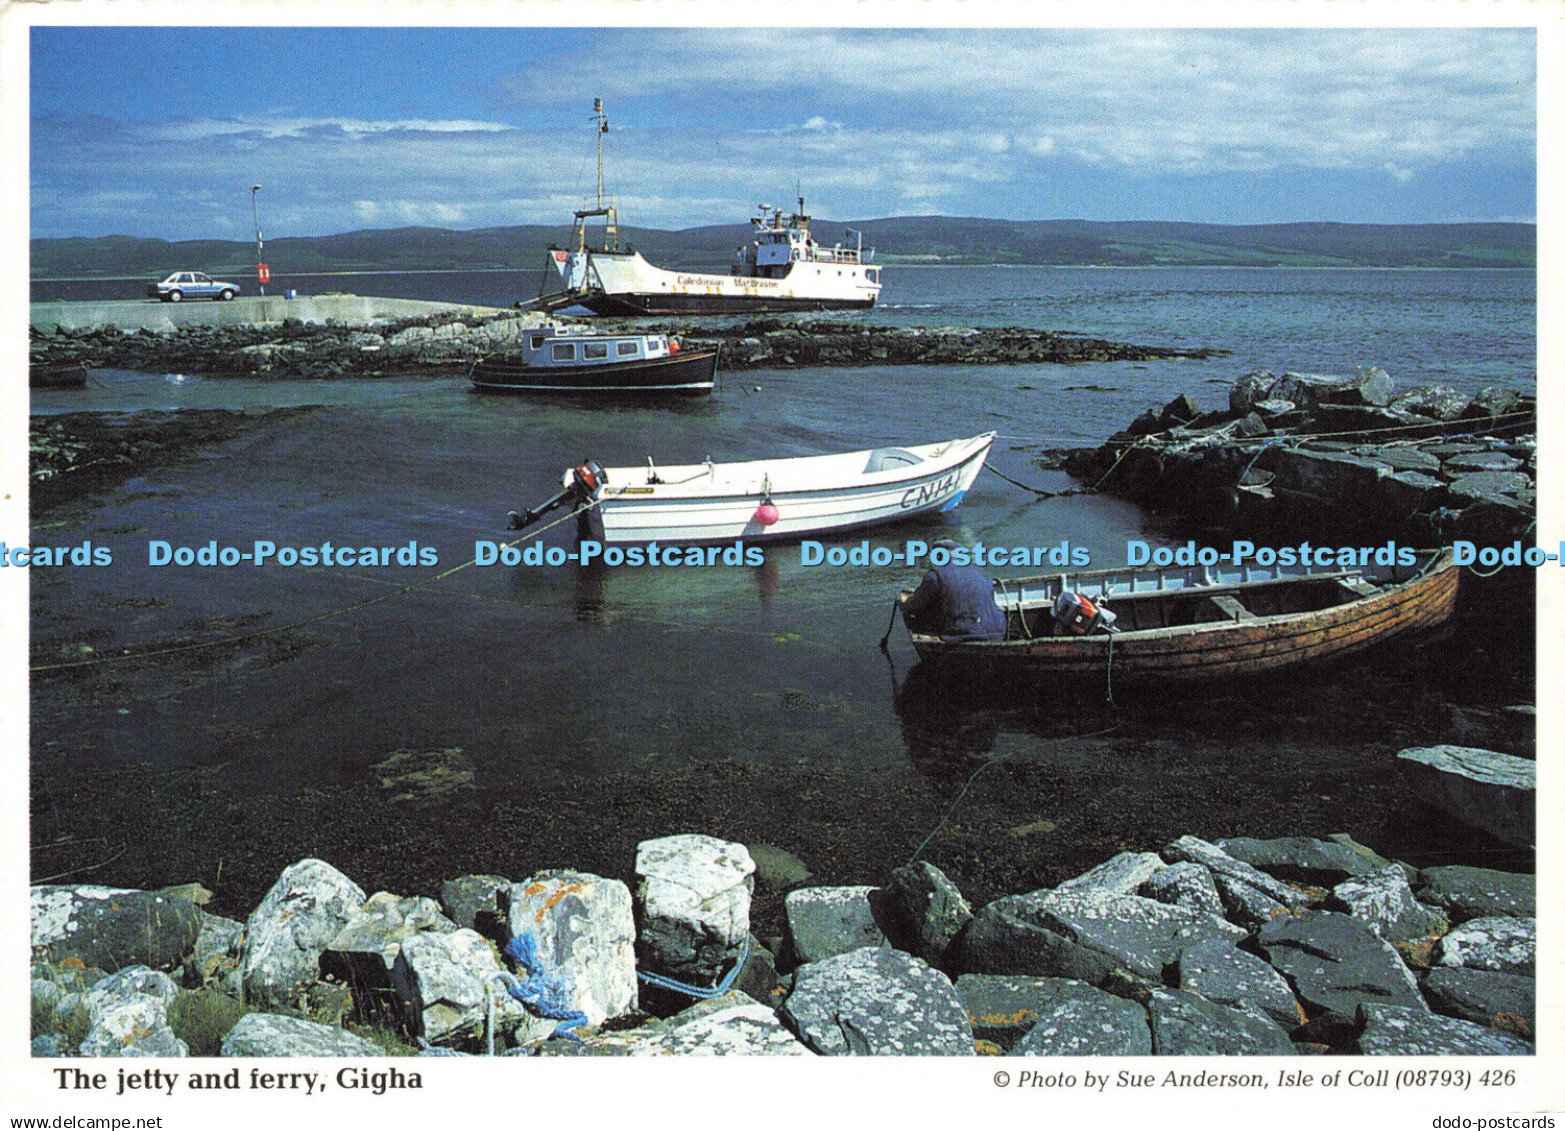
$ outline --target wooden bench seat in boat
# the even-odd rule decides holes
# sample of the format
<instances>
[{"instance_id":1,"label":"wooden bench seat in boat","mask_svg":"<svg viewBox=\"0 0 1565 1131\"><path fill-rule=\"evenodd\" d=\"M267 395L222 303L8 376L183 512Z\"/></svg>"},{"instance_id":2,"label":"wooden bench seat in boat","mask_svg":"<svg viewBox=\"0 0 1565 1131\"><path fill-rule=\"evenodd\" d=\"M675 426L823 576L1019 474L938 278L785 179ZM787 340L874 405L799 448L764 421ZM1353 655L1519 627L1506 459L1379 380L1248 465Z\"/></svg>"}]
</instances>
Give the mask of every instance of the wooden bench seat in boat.
<instances>
[{"instance_id":1,"label":"wooden bench seat in boat","mask_svg":"<svg viewBox=\"0 0 1565 1131\"><path fill-rule=\"evenodd\" d=\"M1257 619L1254 613L1247 609L1233 595L1219 594L1207 597L1197 614L1197 621L1204 623L1218 621L1232 621L1236 622Z\"/></svg>"}]
</instances>

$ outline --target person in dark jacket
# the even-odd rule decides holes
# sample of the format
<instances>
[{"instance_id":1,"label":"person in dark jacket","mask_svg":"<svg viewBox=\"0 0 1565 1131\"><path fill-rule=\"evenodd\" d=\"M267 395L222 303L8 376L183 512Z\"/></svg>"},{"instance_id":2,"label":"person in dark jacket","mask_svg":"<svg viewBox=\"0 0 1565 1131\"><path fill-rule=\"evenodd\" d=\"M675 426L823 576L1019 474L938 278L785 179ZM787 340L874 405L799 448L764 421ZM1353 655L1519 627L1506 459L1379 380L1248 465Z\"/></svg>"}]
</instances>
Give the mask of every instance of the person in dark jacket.
<instances>
[{"instance_id":1,"label":"person in dark jacket","mask_svg":"<svg viewBox=\"0 0 1565 1131\"><path fill-rule=\"evenodd\" d=\"M993 581L975 566L948 564L929 569L917 588L901 606L904 621L910 631L937 636L948 642L1004 640L1006 628L1005 614L995 602ZM954 542L942 541L936 547L950 550L956 548Z\"/></svg>"}]
</instances>

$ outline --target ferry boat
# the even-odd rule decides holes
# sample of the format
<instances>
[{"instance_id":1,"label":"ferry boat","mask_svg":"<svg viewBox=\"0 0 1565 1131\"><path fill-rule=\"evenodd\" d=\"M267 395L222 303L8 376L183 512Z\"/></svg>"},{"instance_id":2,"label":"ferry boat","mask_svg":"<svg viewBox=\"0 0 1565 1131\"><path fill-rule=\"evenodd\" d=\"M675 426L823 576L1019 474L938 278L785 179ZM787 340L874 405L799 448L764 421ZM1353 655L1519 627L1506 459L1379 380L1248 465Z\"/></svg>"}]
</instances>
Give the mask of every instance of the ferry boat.
<instances>
[{"instance_id":1,"label":"ferry boat","mask_svg":"<svg viewBox=\"0 0 1565 1131\"><path fill-rule=\"evenodd\" d=\"M539 304L552 309L576 304L603 315L707 314L873 308L881 289L880 267L873 264L874 248L864 250L862 233L848 228L854 245L823 247L813 237L801 193L797 211L784 215L784 209L762 204L752 219L753 241L737 251L737 261L726 274L663 269L650 263L640 253L619 244L616 208L602 201L602 137L609 125L600 100L596 100L594 119L598 125L598 186L596 207L576 211L569 248L550 247L544 288L553 282L559 289L540 295ZM589 242L588 222L603 221L596 247Z\"/></svg>"},{"instance_id":2,"label":"ferry boat","mask_svg":"<svg viewBox=\"0 0 1565 1131\"><path fill-rule=\"evenodd\" d=\"M584 327L549 325L524 332L521 354L494 355L479 359L468 374L475 391L566 393L641 393L699 395L712 393L717 356L717 350L681 350L678 340L659 334L597 334Z\"/></svg>"}]
</instances>

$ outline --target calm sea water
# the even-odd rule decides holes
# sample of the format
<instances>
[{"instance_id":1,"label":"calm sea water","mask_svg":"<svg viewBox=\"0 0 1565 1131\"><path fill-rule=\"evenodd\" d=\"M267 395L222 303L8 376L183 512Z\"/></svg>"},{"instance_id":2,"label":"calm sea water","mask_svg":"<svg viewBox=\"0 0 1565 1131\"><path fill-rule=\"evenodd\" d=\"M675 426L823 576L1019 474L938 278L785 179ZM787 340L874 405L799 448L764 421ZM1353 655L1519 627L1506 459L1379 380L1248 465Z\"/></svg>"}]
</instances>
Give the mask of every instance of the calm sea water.
<instances>
[{"instance_id":1,"label":"calm sea water","mask_svg":"<svg viewBox=\"0 0 1565 1131\"><path fill-rule=\"evenodd\" d=\"M86 393L35 392L35 412L322 404L312 416L260 428L184 463L161 468L49 520L34 542L112 546L113 567L55 572L34 586L34 639L69 648L85 639L98 651L292 625L433 577L472 558L475 540L506 540L505 512L553 494L562 469L588 456L612 465L800 455L999 432L991 462L1008 476L1051 489L1070 484L1028 462L1036 448L1096 443L1141 411L1187 390L1205 405L1222 404L1234 378L1257 367L1333 373L1379 364L1404 385L1436 381L1472 390L1490 381L1535 390L1534 278L1526 272L1206 269L888 268L882 307L858 318L897 325L1020 325L1151 344L1221 347L1230 354L1203 360L1051 366L822 369L739 373L711 400L669 406L583 405L474 395L459 378L403 378L370 382L280 382L105 372ZM35 682L33 740L92 759L173 766L220 761L269 789L353 779L397 747L463 747L488 786L517 781L542 766L591 772L703 757L907 768L913 739L892 689L915 659L904 638L893 638L894 674L877 648L895 592L918 577L904 568L804 568L795 548L777 547L761 569L468 568L366 608L292 630L284 656L262 643L214 654L208 666L118 665L71 683ZM943 537L1005 545L1087 545L1100 565L1120 564L1126 539L1168 534L1132 506L1103 496L1042 500L986 474L955 513L867 535L875 546ZM438 568L151 568L145 553L151 539L182 545L433 545ZM279 286L504 304L537 289L528 277L488 273L277 279ZM542 535L547 545L571 545L568 523Z\"/></svg>"},{"instance_id":2,"label":"calm sea water","mask_svg":"<svg viewBox=\"0 0 1565 1131\"><path fill-rule=\"evenodd\" d=\"M946 392L921 395L947 403L961 416L987 411L992 389L1029 385L1050 393L1045 411L1026 413L1050 441L1096 441L1153 402L1188 391L1210 405L1222 405L1232 378L1255 369L1350 373L1362 366L1381 365L1403 386L1442 382L1470 392L1491 382L1536 392L1536 304L1534 276L1526 271L1464 271L1205 268L894 267L875 311L831 317L902 326L1024 326L1141 343L1226 349L1231 355L1213 360L1124 363L1078 367L1015 367L980 376L942 368L917 383L922 390L936 383ZM323 293L329 291L504 306L538 293L539 273L490 271L274 276L271 292ZM359 398L363 390L267 383L263 394L225 380L217 390L201 379L184 378L160 390L167 405L237 403L259 396L266 404ZM825 416L860 415L859 393L898 386L895 375L860 369L847 380L811 379L793 393ZM102 280L33 284L34 299L139 298L143 280ZM894 434L918 426L921 407L916 400L882 410ZM66 411L86 403L77 395L34 395L34 411ZM151 383L128 395L155 400Z\"/></svg>"}]
</instances>

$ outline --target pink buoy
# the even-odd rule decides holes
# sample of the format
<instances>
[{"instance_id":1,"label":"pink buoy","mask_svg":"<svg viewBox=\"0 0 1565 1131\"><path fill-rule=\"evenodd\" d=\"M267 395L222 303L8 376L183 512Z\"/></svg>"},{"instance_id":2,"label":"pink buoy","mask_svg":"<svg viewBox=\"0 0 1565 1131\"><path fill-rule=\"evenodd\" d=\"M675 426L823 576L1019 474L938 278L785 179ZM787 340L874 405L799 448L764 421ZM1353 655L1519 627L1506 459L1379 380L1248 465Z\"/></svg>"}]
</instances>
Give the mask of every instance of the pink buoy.
<instances>
[{"instance_id":1,"label":"pink buoy","mask_svg":"<svg viewBox=\"0 0 1565 1131\"><path fill-rule=\"evenodd\" d=\"M777 508L771 501L766 501L759 506L754 517L762 526L770 526L776 523L780 516Z\"/></svg>"}]
</instances>

